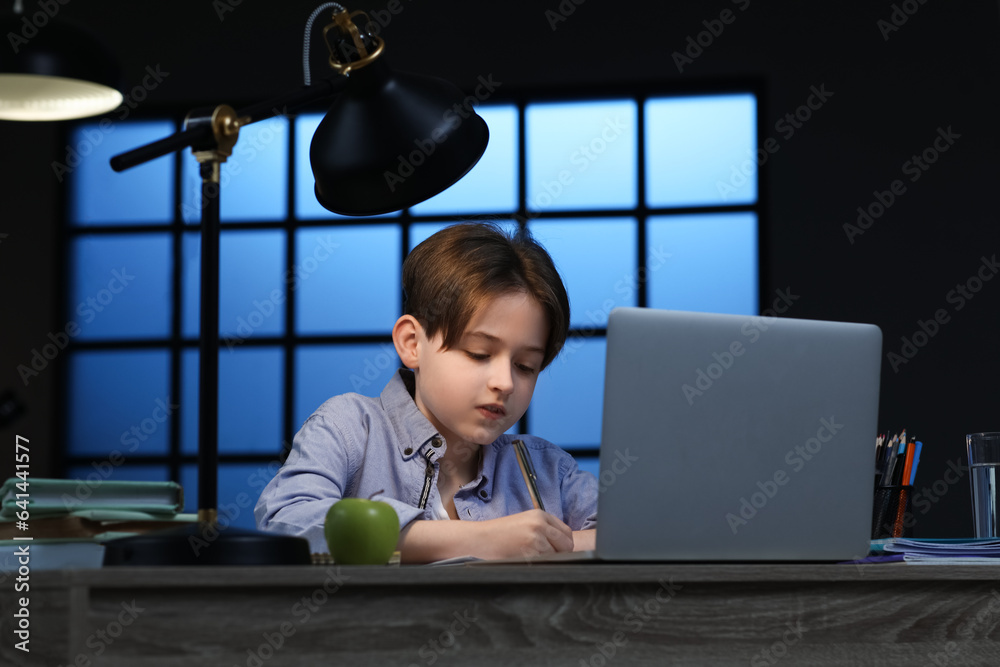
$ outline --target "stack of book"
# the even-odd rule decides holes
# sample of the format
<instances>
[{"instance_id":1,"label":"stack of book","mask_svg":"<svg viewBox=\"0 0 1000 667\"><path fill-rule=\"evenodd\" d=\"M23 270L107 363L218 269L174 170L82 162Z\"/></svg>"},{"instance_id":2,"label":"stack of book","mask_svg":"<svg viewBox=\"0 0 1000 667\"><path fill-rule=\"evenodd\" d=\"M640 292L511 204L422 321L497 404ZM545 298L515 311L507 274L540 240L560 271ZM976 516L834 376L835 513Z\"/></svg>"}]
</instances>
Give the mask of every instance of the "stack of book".
<instances>
[{"instance_id":1,"label":"stack of book","mask_svg":"<svg viewBox=\"0 0 1000 667\"><path fill-rule=\"evenodd\" d=\"M945 563L952 564L1000 564L1000 538L929 538L915 539L895 538L872 541L872 554L880 554L888 559L890 557L910 563L937 564Z\"/></svg>"},{"instance_id":2,"label":"stack of book","mask_svg":"<svg viewBox=\"0 0 1000 667\"><path fill-rule=\"evenodd\" d=\"M10 478L0 488L0 572L14 572L23 564L25 549L29 549L30 570L101 567L106 540L175 527L180 523L196 520L196 514L180 514L183 507L183 489L175 482L101 481L34 478L29 480Z\"/></svg>"}]
</instances>

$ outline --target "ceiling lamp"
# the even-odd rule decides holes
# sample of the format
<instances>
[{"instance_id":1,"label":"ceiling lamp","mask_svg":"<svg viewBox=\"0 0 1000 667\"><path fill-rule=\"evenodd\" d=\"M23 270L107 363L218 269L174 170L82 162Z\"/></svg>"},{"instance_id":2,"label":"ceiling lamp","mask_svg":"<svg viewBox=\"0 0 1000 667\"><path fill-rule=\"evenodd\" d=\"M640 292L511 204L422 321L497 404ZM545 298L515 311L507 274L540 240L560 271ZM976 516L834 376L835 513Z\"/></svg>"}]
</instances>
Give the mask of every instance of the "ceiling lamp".
<instances>
[{"instance_id":1,"label":"ceiling lamp","mask_svg":"<svg viewBox=\"0 0 1000 667\"><path fill-rule=\"evenodd\" d=\"M18 121L52 121L82 118L101 114L117 108L123 100L119 87L119 72L114 58L102 43L82 29L63 21L41 8L30 14L23 13L22 1L14 2L14 13L0 16L0 33L6 38L7 46L0 48L0 119Z\"/></svg>"}]
</instances>

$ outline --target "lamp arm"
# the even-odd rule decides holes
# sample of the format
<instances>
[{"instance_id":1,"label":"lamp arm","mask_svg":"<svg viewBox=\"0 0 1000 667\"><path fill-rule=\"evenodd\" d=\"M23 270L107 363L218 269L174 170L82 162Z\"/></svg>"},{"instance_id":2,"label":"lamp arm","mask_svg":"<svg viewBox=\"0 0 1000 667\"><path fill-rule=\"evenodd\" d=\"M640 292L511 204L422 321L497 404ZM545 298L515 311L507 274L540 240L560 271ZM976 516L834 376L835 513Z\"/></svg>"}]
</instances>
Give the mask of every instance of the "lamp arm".
<instances>
[{"instance_id":1,"label":"lamp arm","mask_svg":"<svg viewBox=\"0 0 1000 667\"><path fill-rule=\"evenodd\" d=\"M257 103L236 112L242 126L279 115L283 115L307 105L338 93L347 83L348 77L341 74L334 74L319 82L265 102ZM187 147L200 146L213 141L212 129L210 125L199 125L112 157L110 163L113 170L119 172Z\"/></svg>"}]
</instances>

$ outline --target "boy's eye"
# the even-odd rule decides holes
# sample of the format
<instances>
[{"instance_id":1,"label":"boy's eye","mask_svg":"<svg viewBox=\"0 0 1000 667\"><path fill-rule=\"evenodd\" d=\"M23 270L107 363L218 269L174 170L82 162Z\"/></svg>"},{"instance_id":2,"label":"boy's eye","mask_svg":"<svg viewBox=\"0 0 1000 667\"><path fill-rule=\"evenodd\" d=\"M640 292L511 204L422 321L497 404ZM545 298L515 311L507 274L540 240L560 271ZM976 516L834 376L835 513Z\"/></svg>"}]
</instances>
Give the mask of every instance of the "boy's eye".
<instances>
[{"instance_id":1,"label":"boy's eye","mask_svg":"<svg viewBox=\"0 0 1000 667\"><path fill-rule=\"evenodd\" d=\"M479 361L488 359L488 355L483 353L475 353L470 351L466 351L466 355L471 359Z\"/></svg>"},{"instance_id":2,"label":"boy's eye","mask_svg":"<svg viewBox=\"0 0 1000 667\"><path fill-rule=\"evenodd\" d=\"M530 374L534 374L536 370L532 367L527 365L521 364L517 364L517 367L523 372Z\"/></svg>"}]
</instances>

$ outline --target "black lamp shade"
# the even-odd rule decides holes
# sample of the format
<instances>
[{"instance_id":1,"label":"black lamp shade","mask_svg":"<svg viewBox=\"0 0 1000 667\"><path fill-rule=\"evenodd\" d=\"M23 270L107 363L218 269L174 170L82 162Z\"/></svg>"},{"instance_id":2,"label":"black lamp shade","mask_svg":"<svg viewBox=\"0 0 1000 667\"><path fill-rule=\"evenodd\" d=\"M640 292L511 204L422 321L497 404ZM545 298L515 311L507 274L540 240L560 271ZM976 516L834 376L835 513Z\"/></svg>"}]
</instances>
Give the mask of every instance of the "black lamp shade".
<instances>
[{"instance_id":1,"label":"black lamp shade","mask_svg":"<svg viewBox=\"0 0 1000 667\"><path fill-rule=\"evenodd\" d=\"M59 120L85 117L113 110L121 103L120 72L113 56L101 42L80 27L55 18L43 20L31 13L23 15L5 15L0 18L0 32L8 43L0 52L0 119L15 120Z\"/></svg>"},{"instance_id":2,"label":"black lamp shade","mask_svg":"<svg viewBox=\"0 0 1000 667\"><path fill-rule=\"evenodd\" d=\"M441 192L463 177L480 159L488 143L488 126L465 102L462 92L450 83L436 78L390 70L383 57L350 74L350 83L333 104L315 132L310 149L310 158L316 183L315 194L321 205L338 214L358 216L383 214L412 206Z\"/></svg>"}]
</instances>

